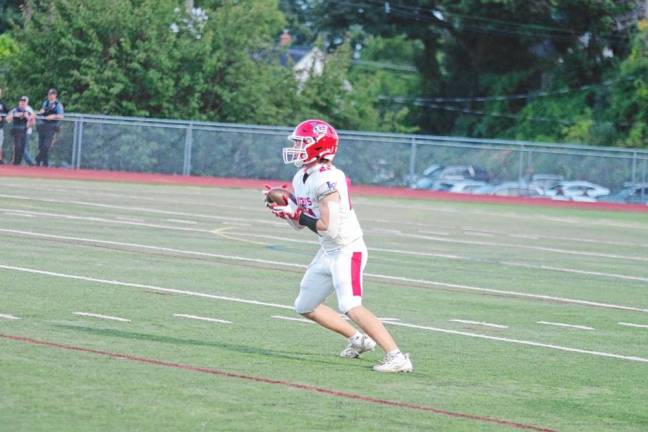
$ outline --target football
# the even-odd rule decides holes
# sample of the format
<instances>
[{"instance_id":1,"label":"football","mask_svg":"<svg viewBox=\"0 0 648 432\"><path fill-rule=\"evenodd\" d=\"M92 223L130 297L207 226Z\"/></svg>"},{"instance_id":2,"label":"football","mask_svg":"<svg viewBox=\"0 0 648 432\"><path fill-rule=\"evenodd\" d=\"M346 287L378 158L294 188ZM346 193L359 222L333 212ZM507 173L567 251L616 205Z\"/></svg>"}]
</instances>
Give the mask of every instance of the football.
<instances>
[{"instance_id":1,"label":"football","mask_svg":"<svg viewBox=\"0 0 648 432\"><path fill-rule=\"evenodd\" d=\"M270 188L266 194L266 202L269 204L276 204L282 206L288 204L288 199L289 199L296 203L296 200L293 194L289 191L285 189L281 188Z\"/></svg>"}]
</instances>

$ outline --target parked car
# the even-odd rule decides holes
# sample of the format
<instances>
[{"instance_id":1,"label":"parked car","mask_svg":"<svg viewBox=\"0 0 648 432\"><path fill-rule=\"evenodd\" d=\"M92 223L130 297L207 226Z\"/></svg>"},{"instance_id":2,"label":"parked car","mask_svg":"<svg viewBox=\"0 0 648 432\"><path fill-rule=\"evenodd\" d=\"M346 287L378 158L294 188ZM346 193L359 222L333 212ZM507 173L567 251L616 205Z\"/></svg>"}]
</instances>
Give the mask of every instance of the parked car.
<instances>
[{"instance_id":1,"label":"parked car","mask_svg":"<svg viewBox=\"0 0 648 432\"><path fill-rule=\"evenodd\" d=\"M606 201L614 202L618 202L638 204L648 204L648 183L637 183L635 184L629 183L625 185L623 189L617 193L608 197Z\"/></svg>"},{"instance_id":2,"label":"parked car","mask_svg":"<svg viewBox=\"0 0 648 432\"><path fill-rule=\"evenodd\" d=\"M472 193L479 194L501 196L535 197L543 197L543 192L540 188L524 182L518 182L512 181L510 182L505 182L495 185L488 185L475 189Z\"/></svg>"},{"instance_id":3,"label":"parked car","mask_svg":"<svg viewBox=\"0 0 648 432\"><path fill-rule=\"evenodd\" d=\"M560 182L564 181L564 177L562 175L550 174L534 174L531 178L529 185L533 187L541 189L543 192L555 186Z\"/></svg>"},{"instance_id":4,"label":"parked car","mask_svg":"<svg viewBox=\"0 0 648 432\"><path fill-rule=\"evenodd\" d=\"M490 177L487 171L482 168L471 165L457 165L445 166L436 164L430 166L423 171L422 175L411 187L421 189L443 190L447 186L443 184L461 180L470 180L487 182Z\"/></svg>"},{"instance_id":5,"label":"parked car","mask_svg":"<svg viewBox=\"0 0 648 432\"><path fill-rule=\"evenodd\" d=\"M586 181L563 181L545 191L546 196L556 200L591 201L595 201L600 197L609 195L610 191L609 189L597 184Z\"/></svg>"},{"instance_id":6,"label":"parked car","mask_svg":"<svg viewBox=\"0 0 648 432\"><path fill-rule=\"evenodd\" d=\"M435 190L446 191L456 193L471 193L475 190L488 184L482 181L466 180L457 180L455 181L443 181L437 186Z\"/></svg>"}]
</instances>

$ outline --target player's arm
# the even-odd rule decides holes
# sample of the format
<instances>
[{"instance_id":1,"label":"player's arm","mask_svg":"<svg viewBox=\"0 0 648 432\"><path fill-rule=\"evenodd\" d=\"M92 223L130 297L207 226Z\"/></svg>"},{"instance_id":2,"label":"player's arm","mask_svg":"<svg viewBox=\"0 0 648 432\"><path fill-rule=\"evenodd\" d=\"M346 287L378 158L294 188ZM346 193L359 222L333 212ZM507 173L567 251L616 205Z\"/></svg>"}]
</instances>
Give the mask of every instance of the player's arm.
<instances>
[{"instance_id":1,"label":"player's arm","mask_svg":"<svg viewBox=\"0 0 648 432\"><path fill-rule=\"evenodd\" d=\"M319 200L320 218L317 220L316 227L317 232L321 234L326 235L333 238L337 237L339 230L339 208L340 196L337 191L326 195Z\"/></svg>"}]
</instances>

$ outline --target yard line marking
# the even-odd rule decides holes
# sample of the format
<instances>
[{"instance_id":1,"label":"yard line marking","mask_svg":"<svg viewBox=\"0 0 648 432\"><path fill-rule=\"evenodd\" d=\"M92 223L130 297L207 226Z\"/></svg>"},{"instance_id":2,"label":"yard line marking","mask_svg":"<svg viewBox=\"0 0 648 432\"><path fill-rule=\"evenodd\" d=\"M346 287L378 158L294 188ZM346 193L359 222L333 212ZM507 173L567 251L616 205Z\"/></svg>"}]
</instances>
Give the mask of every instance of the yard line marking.
<instances>
[{"instance_id":1,"label":"yard line marking","mask_svg":"<svg viewBox=\"0 0 648 432\"><path fill-rule=\"evenodd\" d=\"M521 244L504 243L472 240L463 240L413 234L401 234L405 237L421 239L449 243L485 246L496 246L510 248L516 248L549 252L572 255L587 256L604 258L617 259L640 261L648 261L647 257L632 256L594 252L580 251L547 247Z\"/></svg>"},{"instance_id":2,"label":"yard line marking","mask_svg":"<svg viewBox=\"0 0 648 432\"><path fill-rule=\"evenodd\" d=\"M539 218L550 222L598 225L626 228L647 229L642 225L620 223L604 219L593 220L574 217L570 218L561 218L542 215L535 215L531 217L514 213L496 213L483 210L474 210L469 213L528 220L535 220ZM165 198L170 198L168 193L163 194L155 191L150 191L146 193L162 195L154 198L147 196L128 194L118 194L110 191L115 189L95 188L85 188L77 187L66 189L51 189L56 191L68 194L72 190L95 195L99 194L109 196L159 202ZM448 207L405 205L378 203L373 202L363 197L358 197L358 202L362 201L363 205L390 208L401 208L413 210L421 210L445 213L457 213L456 209ZM648 247L648 244L638 244L589 239L543 236L537 238L552 238L560 240L570 240L604 244L634 246L639 247ZM250 211L263 211L257 207L236 206L207 202L186 201L187 204L204 205ZM194 187L181 186L186 189L181 192L183 197L188 195L203 199L211 195L199 192L194 194ZM3 182L7 186L31 190L39 190L22 184L14 184ZM399 223L427 228L427 224L399 221ZM427 233L439 235L447 235L447 233L428 231L418 231L423 234ZM394 224L394 220L379 220L385 223ZM495 234L510 235L507 233L501 233L491 232Z\"/></svg>"},{"instance_id":3,"label":"yard line marking","mask_svg":"<svg viewBox=\"0 0 648 432\"><path fill-rule=\"evenodd\" d=\"M302 318L290 317L279 315L273 315L270 317L277 319L279 319L291 321L295 321L313 324L315 324L315 322L308 319Z\"/></svg>"},{"instance_id":4,"label":"yard line marking","mask_svg":"<svg viewBox=\"0 0 648 432\"><path fill-rule=\"evenodd\" d=\"M640 328L644 328L648 329L648 325L641 324L637 324L622 322L618 322L618 324L624 326Z\"/></svg>"},{"instance_id":5,"label":"yard line marking","mask_svg":"<svg viewBox=\"0 0 648 432\"><path fill-rule=\"evenodd\" d=\"M449 235L449 232L437 231L422 230L418 232L425 234L438 235L446 236Z\"/></svg>"},{"instance_id":6,"label":"yard line marking","mask_svg":"<svg viewBox=\"0 0 648 432\"><path fill-rule=\"evenodd\" d=\"M15 211L24 214L33 214L41 216L55 217L64 219L75 220L81 220L95 222L109 223L121 225L141 226L146 227L170 230L195 232L204 233L209 233L211 230L164 225L140 222L133 221L131 218L118 220L116 219L110 219L98 217L71 215L67 214L43 212L20 210Z\"/></svg>"},{"instance_id":7,"label":"yard line marking","mask_svg":"<svg viewBox=\"0 0 648 432\"><path fill-rule=\"evenodd\" d=\"M11 320L19 320L20 318L10 314L0 314L0 318L2 319Z\"/></svg>"},{"instance_id":8,"label":"yard line marking","mask_svg":"<svg viewBox=\"0 0 648 432\"><path fill-rule=\"evenodd\" d=\"M509 327L505 325L502 325L484 322L468 320L456 319L451 319L448 321L453 322L457 322L462 323L479 325L489 327L504 329L508 329Z\"/></svg>"},{"instance_id":9,"label":"yard line marking","mask_svg":"<svg viewBox=\"0 0 648 432\"><path fill-rule=\"evenodd\" d=\"M499 264L514 267L520 267L533 269L559 272L563 272L608 278L612 278L635 281L648 282L648 277L633 276L611 273L590 271L542 265L537 265L507 261L490 261L458 255L434 252L423 252L383 248L369 247L368 250L373 251L415 256L420 256L458 260L484 262L490 264ZM317 244L317 242L305 241L277 236L239 232L232 232L230 236L243 236L259 238L263 238L287 242Z\"/></svg>"},{"instance_id":10,"label":"yard line marking","mask_svg":"<svg viewBox=\"0 0 648 432\"><path fill-rule=\"evenodd\" d=\"M246 243L257 245L267 246L268 244L264 242L261 242L233 237L226 234L225 231L227 231L236 228L231 226L229 227L224 227L212 230L210 232L222 238L241 242Z\"/></svg>"},{"instance_id":11,"label":"yard line marking","mask_svg":"<svg viewBox=\"0 0 648 432\"><path fill-rule=\"evenodd\" d=\"M40 198L26 197L7 194L0 194L0 197L20 200L45 202L61 204L72 204L84 206L122 210L135 211L157 214L199 218L215 220L225 220L242 221L242 218L213 215L209 214L191 213L158 209L142 207L136 207L116 205L83 201L73 200L63 200L47 198ZM246 219L247 222L252 221L256 223L268 225L278 225L278 222L266 219Z\"/></svg>"},{"instance_id":12,"label":"yard line marking","mask_svg":"<svg viewBox=\"0 0 648 432\"><path fill-rule=\"evenodd\" d=\"M648 313L648 309L644 308L613 304L553 296L504 290L499 290L465 285L426 280L407 278L403 277L373 274L364 272L365 276L383 280L390 280L398 282L406 282L430 286L439 286L469 291L481 292L485 292L502 295L507 295L515 297L530 298L548 301L554 301L562 303L569 303L590 306L640 312Z\"/></svg>"},{"instance_id":13,"label":"yard line marking","mask_svg":"<svg viewBox=\"0 0 648 432\"><path fill-rule=\"evenodd\" d=\"M115 218L120 220L134 222L141 222L144 220L141 218L125 216L115 216Z\"/></svg>"},{"instance_id":14,"label":"yard line marking","mask_svg":"<svg viewBox=\"0 0 648 432\"><path fill-rule=\"evenodd\" d=\"M118 321L123 322L131 322L131 320L124 318L112 316L93 313L85 312L73 312L74 315L92 317L102 319Z\"/></svg>"},{"instance_id":15,"label":"yard line marking","mask_svg":"<svg viewBox=\"0 0 648 432\"><path fill-rule=\"evenodd\" d=\"M186 314L173 314L174 317L178 317L192 319L206 321L211 322L228 324L232 324L232 322L230 321L212 318L210 318L198 316Z\"/></svg>"},{"instance_id":16,"label":"yard line marking","mask_svg":"<svg viewBox=\"0 0 648 432\"><path fill-rule=\"evenodd\" d=\"M648 309L644 308L576 299L546 295L494 289L434 281L369 273L365 273L365 276L380 280L392 281L406 283L411 283L428 286L438 286L466 291L483 292L516 297L538 299L538 300L577 304L581 305L639 312L648 312ZM276 261L210 253L169 248L122 242L72 237L5 229L0 228L0 232L10 232L40 237L61 239L100 244L105 244L171 252L179 254L202 256L234 261L248 262L303 269L307 268L306 265ZM0 268L6 268L21 271L19 267L0 265Z\"/></svg>"},{"instance_id":17,"label":"yard line marking","mask_svg":"<svg viewBox=\"0 0 648 432\"><path fill-rule=\"evenodd\" d=\"M32 269L28 269L0 264L0 268L21 271L29 273L66 278L126 287L165 292L236 302L257 305L273 307L292 310L294 308L289 306L235 298L181 290L160 287L135 283L124 282L72 275ZM436 331L444 333L468 336L495 340L560 350L601 356L633 361L648 362L645 358L629 356L564 347L535 342L496 337L433 327L421 326L393 321L384 321L385 324Z\"/></svg>"},{"instance_id":18,"label":"yard line marking","mask_svg":"<svg viewBox=\"0 0 648 432\"><path fill-rule=\"evenodd\" d=\"M129 354L104 351L19 336L0 333L1 338L32 345L36 345L63 350L92 354L149 365L165 367L209 374L222 377L233 378L251 382L276 385L283 387L357 401L383 406L421 411L449 417L463 419L509 427L516 429L540 432L557 432L552 429L513 421L484 416L444 410L432 406L392 400L382 399L351 392L341 391L313 385L239 373L220 369L202 367L166 361Z\"/></svg>"},{"instance_id":19,"label":"yard line marking","mask_svg":"<svg viewBox=\"0 0 648 432\"><path fill-rule=\"evenodd\" d=\"M648 243L636 243L575 237L570 237L542 235L515 234L493 231L488 231L489 233L502 236L532 240L551 239L563 241L567 240L575 242L580 242L611 245L648 248ZM137 200L143 200L159 202L164 199L169 198L168 194L153 198L146 196L129 194L127 195L108 192L106 189L87 188L53 189L48 189L48 191L57 191L63 193L69 194L71 190L91 194L95 196L99 194L121 198L126 197ZM249 207L225 205L211 202L207 203L204 200L199 203L194 201L186 201L187 204L206 205L223 208L230 208L243 209L247 211L264 211L256 207ZM5 183L8 187L32 190L37 190L36 188L23 185ZM430 231L419 230L419 233L423 234L444 235L448 235L448 232ZM480 229L471 227L463 227L464 230L475 231L480 231ZM204 194L192 194L191 195L200 198L208 196ZM399 208L410 208L412 207L400 205ZM418 226L426 227L428 225L420 224L414 224ZM181 195L186 196L188 191L183 191ZM454 209L446 209L445 211L455 212ZM366 205L373 205L376 203L367 202ZM147 194L153 194L155 191L148 191ZM386 223L393 223L393 221L383 221ZM487 232L482 229L481 232Z\"/></svg>"},{"instance_id":20,"label":"yard line marking","mask_svg":"<svg viewBox=\"0 0 648 432\"><path fill-rule=\"evenodd\" d=\"M386 322L386 324L411 328L420 329L443 333L484 339L504 342L550 349L602 357L632 361L637 362L648 363L648 358L616 354L612 353L596 351L567 347L563 346L509 338L474 333L447 329L396 322Z\"/></svg>"},{"instance_id":21,"label":"yard line marking","mask_svg":"<svg viewBox=\"0 0 648 432\"><path fill-rule=\"evenodd\" d=\"M566 268L542 265L535 265L505 261L502 261L501 264L515 267L519 267L540 270L546 270L559 272L563 272L593 276L599 276L609 278L613 278L636 281L648 282L648 277L633 276L611 273L600 272Z\"/></svg>"},{"instance_id":22,"label":"yard line marking","mask_svg":"<svg viewBox=\"0 0 648 432\"><path fill-rule=\"evenodd\" d=\"M392 318L386 317L384 318L379 318L380 321L400 321L400 319L398 318Z\"/></svg>"},{"instance_id":23,"label":"yard line marking","mask_svg":"<svg viewBox=\"0 0 648 432\"><path fill-rule=\"evenodd\" d=\"M167 288L151 285L125 282L75 275L66 274L26 268L4 265L0 264L0 268L35 274L85 281L117 286L121 286L140 289L177 294L235 302L293 310L292 306L278 304L218 295L175 289Z\"/></svg>"},{"instance_id":24,"label":"yard line marking","mask_svg":"<svg viewBox=\"0 0 648 432\"><path fill-rule=\"evenodd\" d=\"M102 218L59 214L20 210L15 211L24 214L34 214L55 217L60 217L65 219L94 221L108 223L121 224L171 230L187 231L205 233L214 233L213 230L200 229L154 224L129 221L120 221ZM648 282L648 278L644 277L624 275L610 273L598 272L539 265L533 265L527 264L504 261L497 263L510 266L531 268L539 270L555 271L586 275L637 281ZM425 256L442 258L456 260L477 260L473 258L449 254L409 251L392 249L378 248L373 247L368 250L373 251L401 254L416 256ZM278 240L286 242L290 242L308 244L318 244L314 241L305 241L298 239L292 239L283 237L248 233L232 233L229 237L220 232L215 234L230 240L244 241L241 239L237 239L232 236L245 236ZM234 225L236 223L222 222L225 224L230 224Z\"/></svg>"},{"instance_id":25,"label":"yard line marking","mask_svg":"<svg viewBox=\"0 0 648 432\"><path fill-rule=\"evenodd\" d=\"M494 235L490 233L474 231L464 231L463 234L467 236L487 237L494 237Z\"/></svg>"},{"instance_id":26,"label":"yard line marking","mask_svg":"<svg viewBox=\"0 0 648 432\"><path fill-rule=\"evenodd\" d=\"M584 330L594 330L594 328L588 326L578 325L568 324L564 323L552 322L542 321L538 321L537 324L549 325L554 326L570 328L574 328Z\"/></svg>"},{"instance_id":27,"label":"yard line marking","mask_svg":"<svg viewBox=\"0 0 648 432\"><path fill-rule=\"evenodd\" d=\"M4 215L9 216L17 216L30 218L34 218L35 216L31 214L25 214L14 211L4 211Z\"/></svg>"},{"instance_id":28,"label":"yard line marking","mask_svg":"<svg viewBox=\"0 0 648 432\"><path fill-rule=\"evenodd\" d=\"M184 220L180 219L166 219L168 222L184 224L187 224L194 225L199 223L195 221Z\"/></svg>"}]
</instances>

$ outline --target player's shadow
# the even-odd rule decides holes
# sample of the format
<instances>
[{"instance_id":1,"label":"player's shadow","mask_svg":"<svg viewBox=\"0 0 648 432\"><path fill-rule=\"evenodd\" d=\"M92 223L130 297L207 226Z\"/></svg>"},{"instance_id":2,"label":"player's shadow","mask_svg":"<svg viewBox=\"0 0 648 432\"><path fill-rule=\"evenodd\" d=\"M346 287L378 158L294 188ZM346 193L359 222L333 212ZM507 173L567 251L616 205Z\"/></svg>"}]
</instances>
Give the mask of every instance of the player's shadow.
<instances>
[{"instance_id":1,"label":"player's shadow","mask_svg":"<svg viewBox=\"0 0 648 432\"><path fill-rule=\"evenodd\" d=\"M167 336L126 331L111 329L59 324L55 324L54 327L91 334L104 337L114 337L142 341L179 345L201 346L217 348L247 354L307 362L344 367L355 367L367 369L366 361L359 362L329 361L307 357L315 354L273 350L245 345L214 341L207 341L191 339L183 339Z\"/></svg>"}]
</instances>

